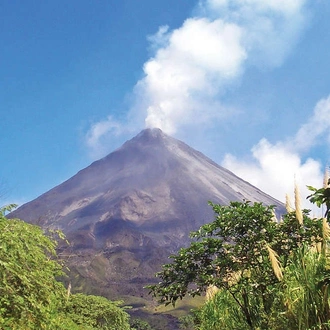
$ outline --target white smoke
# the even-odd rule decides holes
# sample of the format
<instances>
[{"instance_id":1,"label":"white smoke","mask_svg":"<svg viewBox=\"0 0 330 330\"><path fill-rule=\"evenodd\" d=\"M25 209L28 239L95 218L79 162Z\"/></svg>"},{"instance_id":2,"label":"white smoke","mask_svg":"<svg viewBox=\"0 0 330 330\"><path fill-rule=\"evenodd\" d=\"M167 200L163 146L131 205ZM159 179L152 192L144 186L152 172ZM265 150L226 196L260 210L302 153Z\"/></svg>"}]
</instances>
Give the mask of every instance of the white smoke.
<instances>
[{"instance_id":1,"label":"white smoke","mask_svg":"<svg viewBox=\"0 0 330 330\"><path fill-rule=\"evenodd\" d=\"M144 68L145 77L136 84L139 92L147 102L142 104L147 110L145 122L147 127L158 127L171 134L175 133L179 127L196 124L197 117L199 125L230 115L222 103L221 98L230 84L242 74L248 65L254 65L271 67L281 65L297 41L306 19L304 13L305 1L226 0L209 0L199 2L199 14L204 16L187 19L181 27L173 31L163 27L158 32L152 39L153 49L157 49L154 57L145 63Z\"/></svg>"},{"instance_id":2,"label":"white smoke","mask_svg":"<svg viewBox=\"0 0 330 330\"><path fill-rule=\"evenodd\" d=\"M165 26L160 27L157 33L149 38L154 54L143 66L144 76L135 86L133 95L134 101L120 130L124 132L127 127L141 129L144 121L146 127L158 127L170 134L174 134L178 129L193 130L198 126L206 127L211 123L220 122L232 115L232 109L223 102L226 92L243 73L247 67L251 65L270 68L281 65L298 40L306 20L306 0L200 0L196 8L194 16L186 19L180 28L172 30ZM102 129L96 129L96 124L88 133L89 146L94 149L101 148L102 140L114 129L112 124L102 124Z\"/></svg>"},{"instance_id":3,"label":"white smoke","mask_svg":"<svg viewBox=\"0 0 330 330\"><path fill-rule=\"evenodd\" d=\"M209 0L200 2L200 7L204 9L204 12L211 16L217 15L237 24L245 31L244 45L249 54L250 62L256 65L277 66L281 65L292 49L295 45L303 28L304 28L307 16L306 6L307 0L232 0Z\"/></svg>"},{"instance_id":4,"label":"white smoke","mask_svg":"<svg viewBox=\"0 0 330 330\"><path fill-rule=\"evenodd\" d=\"M89 130L86 135L86 144L90 152L90 158L97 159L105 155L108 151L107 140L110 140L109 137L117 136L123 132L123 128L122 124L114 120L112 116L108 116L107 119L92 124Z\"/></svg>"},{"instance_id":5,"label":"white smoke","mask_svg":"<svg viewBox=\"0 0 330 330\"><path fill-rule=\"evenodd\" d=\"M228 82L239 75L243 63L247 56L241 45L242 31L237 25L226 23L220 19L211 21L205 18L194 18L186 20L182 27L168 34L166 47L158 49L154 58L150 59L144 66L145 77L137 84L140 91L148 101L147 114L145 121L147 127L158 127L171 134L175 133L177 128L181 124L194 123L198 117L199 124L206 121L213 117L220 115L218 102L215 98Z\"/></svg>"}]
</instances>

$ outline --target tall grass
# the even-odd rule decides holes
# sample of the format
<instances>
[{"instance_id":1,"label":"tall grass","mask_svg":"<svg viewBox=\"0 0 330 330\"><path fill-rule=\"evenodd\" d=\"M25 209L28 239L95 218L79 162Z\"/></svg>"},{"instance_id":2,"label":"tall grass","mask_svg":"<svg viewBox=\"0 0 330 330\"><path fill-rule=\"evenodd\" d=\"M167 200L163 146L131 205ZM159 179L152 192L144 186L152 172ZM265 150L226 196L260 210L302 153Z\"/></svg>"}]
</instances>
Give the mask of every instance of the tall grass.
<instances>
[{"instance_id":1,"label":"tall grass","mask_svg":"<svg viewBox=\"0 0 330 330\"><path fill-rule=\"evenodd\" d=\"M236 299L242 299L242 297L234 297L229 290L210 288L208 295L208 299L198 313L199 325L194 329L203 330L246 330L250 329L257 330L281 330L285 329L292 330L330 330L330 301L329 296L330 272L327 264L328 256L318 252L315 248L308 246L303 246L292 254L285 269L281 269L276 254L270 249L269 253L272 260L273 268L276 273L281 270L278 284L273 287L274 293L274 302L269 315L261 315L260 302L257 297L253 295L253 291L249 292L249 306L250 314L254 317L253 324L248 324Z\"/></svg>"},{"instance_id":2,"label":"tall grass","mask_svg":"<svg viewBox=\"0 0 330 330\"><path fill-rule=\"evenodd\" d=\"M198 316L200 321L200 325L195 329L202 330L243 330L250 329L250 326L246 323L245 318L236 302L233 297L228 291L222 290L218 290L213 296L212 298L207 301L199 311Z\"/></svg>"},{"instance_id":3,"label":"tall grass","mask_svg":"<svg viewBox=\"0 0 330 330\"><path fill-rule=\"evenodd\" d=\"M328 266L329 256L327 252L327 246L330 235L330 228L325 218L322 218L322 233L321 242L316 241L314 246L303 245L297 250L290 257L279 285L276 300L273 307L273 320L276 320L271 324L271 328L275 330L288 329L297 330L330 329L329 291L330 275ZM300 193L297 185L295 182L295 207L296 217L300 225L303 225L303 217L301 209ZM324 182L328 182L327 170ZM276 275L276 267L272 266ZM275 260L271 263L276 265Z\"/></svg>"},{"instance_id":4,"label":"tall grass","mask_svg":"<svg viewBox=\"0 0 330 330\"><path fill-rule=\"evenodd\" d=\"M321 253L310 247L303 246L292 256L289 265L285 268L283 279L279 288L277 302L274 306L273 314L274 318L271 328L275 330L286 329L298 330L317 329L330 329L329 298L329 282L330 278L326 263L326 257Z\"/></svg>"}]
</instances>

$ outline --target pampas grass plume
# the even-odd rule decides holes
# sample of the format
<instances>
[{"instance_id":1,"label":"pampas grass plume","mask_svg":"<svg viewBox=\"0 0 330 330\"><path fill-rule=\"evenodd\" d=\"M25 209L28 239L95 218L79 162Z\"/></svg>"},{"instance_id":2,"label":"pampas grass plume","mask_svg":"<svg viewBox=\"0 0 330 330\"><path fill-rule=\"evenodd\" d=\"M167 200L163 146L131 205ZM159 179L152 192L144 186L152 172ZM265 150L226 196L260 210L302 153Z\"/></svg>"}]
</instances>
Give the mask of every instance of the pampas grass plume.
<instances>
[{"instance_id":1,"label":"pampas grass plume","mask_svg":"<svg viewBox=\"0 0 330 330\"><path fill-rule=\"evenodd\" d=\"M283 277L283 275L280 263L278 259L278 255L273 249L272 250L268 244L267 247L270 261L275 275L279 281L281 281Z\"/></svg>"},{"instance_id":2,"label":"pampas grass plume","mask_svg":"<svg viewBox=\"0 0 330 330\"><path fill-rule=\"evenodd\" d=\"M206 301L210 301L215 295L219 290L215 285L209 285L206 290Z\"/></svg>"},{"instance_id":3,"label":"pampas grass plume","mask_svg":"<svg viewBox=\"0 0 330 330\"><path fill-rule=\"evenodd\" d=\"M71 293L71 282L69 282L67 290L67 297L68 299Z\"/></svg>"},{"instance_id":4,"label":"pampas grass plume","mask_svg":"<svg viewBox=\"0 0 330 330\"><path fill-rule=\"evenodd\" d=\"M323 240L325 241L329 239L330 237L330 228L326 218L323 218L322 221L322 232Z\"/></svg>"},{"instance_id":5,"label":"pampas grass plume","mask_svg":"<svg viewBox=\"0 0 330 330\"><path fill-rule=\"evenodd\" d=\"M326 188L324 189L328 188L329 184L329 169L330 168L326 167L324 175L323 184L323 188Z\"/></svg>"},{"instance_id":6,"label":"pampas grass plume","mask_svg":"<svg viewBox=\"0 0 330 330\"><path fill-rule=\"evenodd\" d=\"M272 210L272 220L275 222L281 222L277 219L276 212L275 214L274 210Z\"/></svg>"},{"instance_id":7,"label":"pampas grass plume","mask_svg":"<svg viewBox=\"0 0 330 330\"><path fill-rule=\"evenodd\" d=\"M301 208L301 201L299 189L297 184L295 181L295 186L294 190L295 196L295 201L296 217L300 225L304 224L303 223L303 216Z\"/></svg>"},{"instance_id":8,"label":"pampas grass plume","mask_svg":"<svg viewBox=\"0 0 330 330\"><path fill-rule=\"evenodd\" d=\"M286 196L286 202L285 207L286 205L286 211L289 213L294 211L294 208L293 210L290 197L287 193Z\"/></svg>"}]
</instances>

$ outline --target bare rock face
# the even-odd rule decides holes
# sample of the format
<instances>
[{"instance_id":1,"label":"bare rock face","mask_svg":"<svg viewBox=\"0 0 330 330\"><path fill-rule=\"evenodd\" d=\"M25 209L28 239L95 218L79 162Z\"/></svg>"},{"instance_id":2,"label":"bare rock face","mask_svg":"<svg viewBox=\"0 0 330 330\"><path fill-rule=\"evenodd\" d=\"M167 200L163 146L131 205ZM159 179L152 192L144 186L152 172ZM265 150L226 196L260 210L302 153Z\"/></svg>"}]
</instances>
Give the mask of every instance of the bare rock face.
<instances>
[{"instance_id":1,"label":"bare rock face","mask_svg":"<svg viewBox=\"0 0 330 330\"><path fill-rule=\"evenodd\" d=\"M213 213L208 201L225 205L231 201L244 200L256 201L279 206L279 212L283 211L283 204L241 179L184 143L165 134L159 129L146 129L104 158L93 163L65 182L52 189L31 202L25 204L9 215L46 228L61 229L66 235L71 244L62 251L71 257L68 262L77 288L107 296L143 294L143 286L154 280L154 273L159 270L162 263L168 262L167 256L189 242L189 232L197 229L203 224L213 220Z\"/></svg>"}]
</instances>

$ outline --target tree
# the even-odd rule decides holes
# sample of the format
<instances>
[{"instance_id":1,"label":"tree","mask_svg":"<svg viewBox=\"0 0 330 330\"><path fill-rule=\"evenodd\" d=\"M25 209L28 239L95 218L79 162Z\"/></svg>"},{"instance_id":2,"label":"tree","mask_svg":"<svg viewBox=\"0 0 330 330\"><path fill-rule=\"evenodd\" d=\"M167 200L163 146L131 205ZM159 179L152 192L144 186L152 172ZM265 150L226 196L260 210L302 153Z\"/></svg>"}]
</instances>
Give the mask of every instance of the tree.
<instances>
[{"instance_id":1,"label":"tree","mask_svg":"<svg viewBox=\"0 0 330 330\"><path fill-rule=\"evenodd\" d=\"M8 220L5 216L6 212L11 211L14 205L0 209L0 327L6 329L43 329L48 325L53 317L58 305L65 298L65 290L62 284L56 281L56 276L62 275L62 266L53 258L56 254L56 241L45 236L40 228L26 223L17 219Z\"/></svg>"},{"instance_id":2,"label":"tree","mask_svg":"<svg viewBox=\"0 0 330 330\"><path fill-rule=\"evenodd\" d=\"M149 286L154 295L159 297L161 302L173 304L187 294L195 295L205 291L207 287L214 285L224 294L220 297L223 302L230 303L237 312L237 321L242 322L242 329L268 328L273 305L276 300L276 291L279 283L283 276L282 269L288 264L291 253L304 244L316 244L322 240L322 220L311 220L306 209L299 216L299 222L295 212L291 212L284 216L281 222L274 221L274 206L265 206L260 203L251 204L249 201L243 202L231 202L229 206L216 205L211 203L216 216L213 222L205 225L190 235L194 239L188 248L181 249L176 255L172 255L173 262L163 266L163 270L156 275L161 279L159 284Z\"/></svg>"},{"instance_id":3,"label":"tree","mask_svg":"<svg viewBox=\"0 0 330 330\"><path fill-rule=\"evenodd\" d=\"M315 188L311 186L307 186L309 190L313 192L314 193L307 197L313 203L320 207L323 205L327 206L326 207L324 218L325 216L329 222L330 220L330 178L328 182L328 183L325 187L318 189Z\"/></svg>"},{"instance_id":4,"label":"tree","mask_svg":"<svg viewBox=\"0 0 330 330\"><path fill-rule=\"evenodd\" d=\"M69 298L64 310L65 315L72 320L75 324L94 329L117 330L117 329L126 330L130 330L129 319L129 315L121 308L119 306L121 302L113 302L103 297L83 294L72 294Z\"/></svg>"},{"instance_id":5,"label":"tree","mask_svg":"<svg viewBox=\"0 0 330 330\"><path fill-rule=\"evenodd\" d=\"M62 284L55 279L59 276L64 275L62 271L62 264L56 259L56 234L61 238L65 238L61 232L52 232L52 237L45 236L41 228L26 223L17 219L8 220L5 215L7 211L11 211L14 205L0 209L0 329L9 330L38 330L42 329L51 330L81 330L100 329L115 330L119 329L126 330L130 329L129 322L129 316L126 311L119 307L119 302L112 302L103 297L80 294L69 295Z\"/></svg>"},{"instance_id":6,"label":"tree","mask_svg":"<svg viewBox=\"0 0 330 330\"><path fill-rule=\"evenodd\" d=\"M130 321L131 330L152 330L152 328L148 322L144 320L139 318L135 318Z\"/></svg>"}]
</instances>

